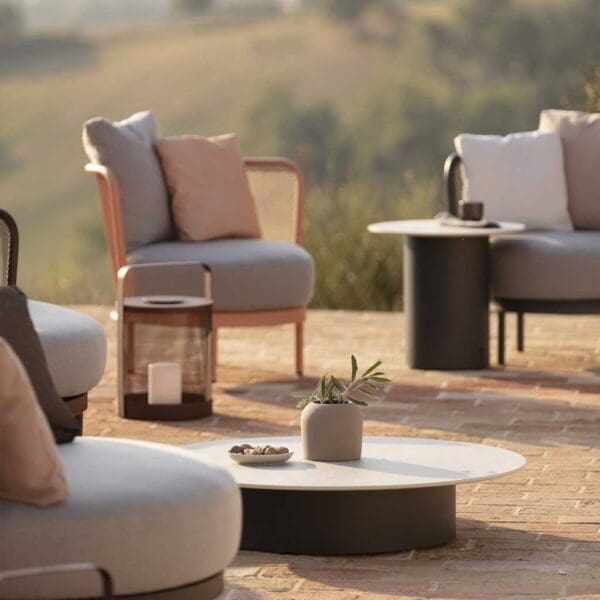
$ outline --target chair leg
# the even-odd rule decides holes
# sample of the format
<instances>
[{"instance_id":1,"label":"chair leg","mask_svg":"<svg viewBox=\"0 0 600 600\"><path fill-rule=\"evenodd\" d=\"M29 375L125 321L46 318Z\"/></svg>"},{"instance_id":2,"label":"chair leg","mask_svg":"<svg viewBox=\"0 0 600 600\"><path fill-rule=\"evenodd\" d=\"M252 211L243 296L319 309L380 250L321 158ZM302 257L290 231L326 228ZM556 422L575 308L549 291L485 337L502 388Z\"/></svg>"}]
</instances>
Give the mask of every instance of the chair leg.
<instances>
[{"instance_id":1,"label":"chair leg","mask_svg":"<svg viewBox=\"0 0 600 600\"><path fill-rule=\"evenodd\" d=\"M127 346L126 344L127 352L127 366L126 364L127 372L130 374L135 372L135 323L130 322L126 324Z\"/></svg>"},{"instance_id":2,"label":"chair leg","mask_svg":"<svg viewBox=\"0 0 600 600\"><path fill-rule=\"evenodd\" d=\"M520 312L517 315L517 349L520 353L524 351L524 313Z\"/></svg>"},{"instance_id":3,"label":"chair leg","mask_svg":"<svg viewBox=\"0 0 600 600\"><path fill-rule=\"evenodd\" d=\"M303 374L303 354L304 322L300 322L295 324L295 355L296 371L297 375L302 376Z\"/></svg>"},{"instance_id":4,"label":"chair leg","mask_svg":"<svg viewBox=\"0 0 600 600\"><path fill-rule=\"evenodd\" d=\"M216 382L217 378L218 347L218 332L217 328L213 326L211 334L211 374L212 382Z\"/></svg>"},{"instance_id":5,"label":"chair leg","mask_svg":"<svg viewBox=\"0 0 600 600\"><path fill-rule=\"evenodd\" d=\"M498 313L498 365L505 365L505 311L501 309Z\"/></svg>"}]
</instances>

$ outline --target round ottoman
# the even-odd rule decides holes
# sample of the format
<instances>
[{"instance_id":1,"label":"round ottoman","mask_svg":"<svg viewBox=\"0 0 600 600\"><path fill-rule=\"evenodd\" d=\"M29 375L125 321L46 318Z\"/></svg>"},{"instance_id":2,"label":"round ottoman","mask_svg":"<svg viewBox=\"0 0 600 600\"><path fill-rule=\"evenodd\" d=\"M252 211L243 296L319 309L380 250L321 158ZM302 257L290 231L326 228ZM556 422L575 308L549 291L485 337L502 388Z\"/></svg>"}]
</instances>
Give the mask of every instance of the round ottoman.
<instances>
[{"instance_id":1,"label":"round ottoman","mask_svg":"<svg viewBox=\"0 0 600 600\"><path fill-rule=\"evenodd\" d=\"M226 470L204 462L185 450L165 445L105 438L84 437L58 447L64 464L69 486L69 497L65 502L46 508L5 501L0 501L0 537L2 545L0 556L0 571L68 563L93 563L107 569L113 578L115 594L119 597L134 595L138 598L214 598L222 589L222 572L237 553L241 532L241 499L237 486ZM2 598L86 598L100 595L99 579L89 573L8 583L2 590Z\"/></svg>"}]
</instances>

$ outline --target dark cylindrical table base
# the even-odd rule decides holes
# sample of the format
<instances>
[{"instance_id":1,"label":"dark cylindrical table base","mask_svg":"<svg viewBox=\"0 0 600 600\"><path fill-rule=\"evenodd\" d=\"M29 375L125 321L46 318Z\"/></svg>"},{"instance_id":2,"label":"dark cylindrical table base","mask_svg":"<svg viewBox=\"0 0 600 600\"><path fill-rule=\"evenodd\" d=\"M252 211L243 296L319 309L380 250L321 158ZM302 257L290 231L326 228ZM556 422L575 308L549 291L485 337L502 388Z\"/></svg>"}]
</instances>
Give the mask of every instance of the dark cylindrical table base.
<instances>
[{"instance_id":1,"label":"dark cylindrical table base","mask_svg":"<svg viewBox=\"0 0 600 600\"><path fill-rule=\"evenodd\" d=\"M410 367L425 369L485 369L489 364L489 243L487 237L407 237L404 250L404 307L406 319L407 359Z\"/></svg>"},{"instance_id":2,"label":"dark cylindrical table base","mask_svg":"<svg viewBox=\"0 0 600 600\"><path fill-rule=\"evenodd\" d=\"M396 552L409 549L431 547L447 543L455 537L456 508L455 503L455 486L408 489L367 491L303 491L254 489L242 488L243 506L243 528L241 548L276 553L319 555L340 555Z\"/></svg>"}]
</instances>

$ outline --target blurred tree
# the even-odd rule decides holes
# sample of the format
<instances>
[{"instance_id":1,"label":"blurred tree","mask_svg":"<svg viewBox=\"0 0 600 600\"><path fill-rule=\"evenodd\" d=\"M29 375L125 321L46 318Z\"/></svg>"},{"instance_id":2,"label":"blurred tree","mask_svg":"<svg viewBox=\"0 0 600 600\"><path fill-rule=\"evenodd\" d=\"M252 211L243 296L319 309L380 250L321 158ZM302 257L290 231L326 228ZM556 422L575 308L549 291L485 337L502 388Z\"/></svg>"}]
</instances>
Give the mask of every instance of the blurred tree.
<instances>
[{"instance_id":1,"label":"blurred tree","mask_svg":"<svg viewBox=\"0 0 600 600\"><path fill-rule=\"evenodd\" d=\"M585 109L589 112L600 112L600 64L589 69L586 79L585 87L586 103Z\"/></svg>"},{"instance_id":2,"label":"blurred tree","mask_svg":"<svg viewBox=\"0 0 600 600\"><path fill-rule=\"evenodd\" d=\"M303 169L309 182L320 185L326 182L339 182L345 178L352 161L352 146L349 137L344 131L332 106L327 103L320 103L305 107L297 104L289 91L283 86L270 86L259 95L247 112L243 126L246 139L252 140L255 146L252 152L275 153L289 157L299 162Z\"/></svg>"},{"instance_id":3,"label":"blurred tree","mask_svg":"<svg viewBox=\"0 0 600 600\"><path fill-rule=\"evenodd\" d=\"M14 3L3 0L0 0L0 40L14 38L22 34L24 27L24 19L21 10Z\"/></svg>"},{"instance_id":4,"label":"blurred tree","mask_svg":"<svg viewBox=\"0 0 600 600\"><path fill-rule=\"evenodd\" d=\"M213 5L213 0L172 0L172 5L175 11L179 13L186 14L194 14L204 12L208 10Z\"/></svg>"},{"instance_id":5,"label":"blurred tree","mask_svg":"<svg viewBox=\"0 0 600 600\"><path fill-rule=\"evenodd\" d=\"M321 6L327 15L336 20L351 22L357 20L364 12L368 7L372 0L320 0Z\"/></svg>"}]
</instances>

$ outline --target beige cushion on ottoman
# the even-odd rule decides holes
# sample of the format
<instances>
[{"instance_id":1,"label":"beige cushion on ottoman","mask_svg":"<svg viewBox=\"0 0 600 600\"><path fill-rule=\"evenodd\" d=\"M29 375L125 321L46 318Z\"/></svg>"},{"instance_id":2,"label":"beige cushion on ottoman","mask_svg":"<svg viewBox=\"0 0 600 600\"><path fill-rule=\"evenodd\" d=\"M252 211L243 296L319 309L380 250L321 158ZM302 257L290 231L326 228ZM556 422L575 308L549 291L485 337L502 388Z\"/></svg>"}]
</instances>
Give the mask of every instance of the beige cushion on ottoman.
<instances>
[{"instance_id":1,"label":"beige cushion on ottoman","mask_svg":"<svg viewBox=\"0 0 600 600\"><path fill-rule=\"evenodd\" d=\"M90 562L108 568L114 579L117 595L144 593L188 585L213 576L223 571L237 552L241 531L241 498L235 482L225 470L204 462L191 453L177 448L158 444L112 439L84 437L59 449L69 484L70 496L66 502L42 510L22 504L2 501L0 570L4 570L53 564ZM89 597L100 593L98 581L91 574L49 579L42 584L38 581L29 585L14 583L11 589L5 591L6 597L31 598L70 598Z\"/></svg>"},{"instance_id":2,"label":"beige cushion on ottoman","mask_svg":"<svg viewBox=\"0 0 600 600\"><path fill-rule=\"evenodd\" d=\"M545 110L541 113L539 126L541 130L558 132L562 141L569 199L569 210L574 226L580 229L600 229L600 113L592 114L574 111L554 110Z\"/></svg>"},{"instance_id":3,"label":"beige cushion on ottoman","mask_svg":"<svg viewBox=\"0 0 600 600\"><path fill-rule=\"evenodd\" d=\"M549 231L533 231L514 235L501 236L491 239L491 269L492 293L495 298L557 301L572 300L600 300L600 232L572 231L567 232Z\"/></svg>"},{"instance_id":4,"label":"beige cushion on ottoman","mask_svg":"<svg viewBox=\"0 0 600 600\"><path fill-rule=\"evenodd\" d=\"M41 409L26 371L16 354L4 339L0 337L0 497L13 501L30 503L39 506L47 506L63 500L68 496L66 480L53 435L46 418Z\"/></svg>"}]
</instances>

